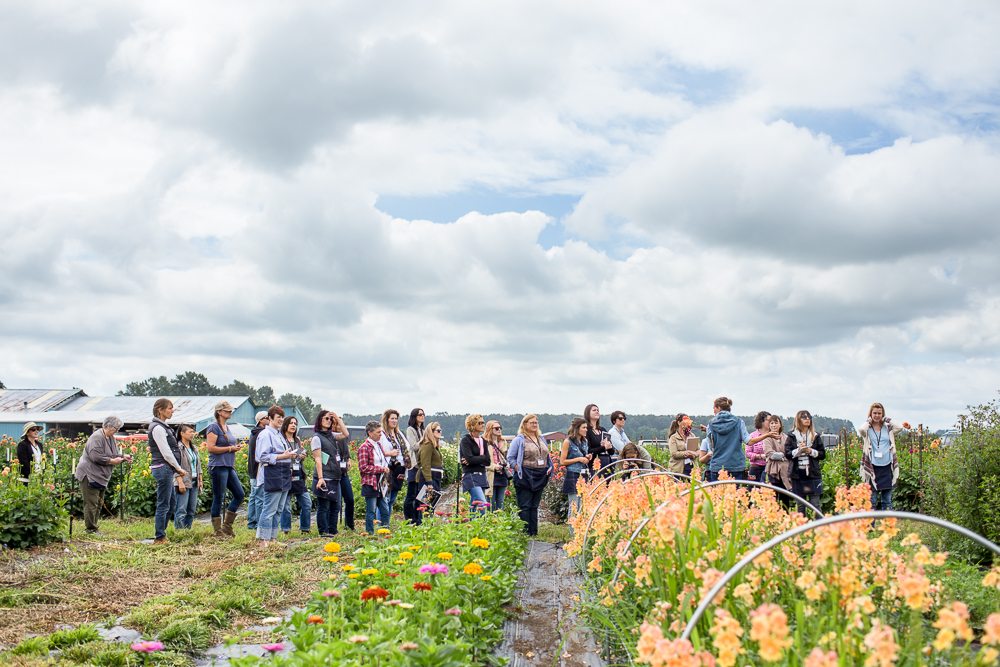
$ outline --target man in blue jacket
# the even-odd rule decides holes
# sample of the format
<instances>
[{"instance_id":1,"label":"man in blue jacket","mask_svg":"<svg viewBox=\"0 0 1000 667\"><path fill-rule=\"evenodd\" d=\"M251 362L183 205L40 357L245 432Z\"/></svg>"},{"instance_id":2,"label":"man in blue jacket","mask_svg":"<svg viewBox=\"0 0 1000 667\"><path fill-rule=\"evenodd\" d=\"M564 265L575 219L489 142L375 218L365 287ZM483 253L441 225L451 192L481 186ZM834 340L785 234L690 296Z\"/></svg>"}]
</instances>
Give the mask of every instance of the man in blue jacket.
<instances>
[{"instance_id":1,"label":"man in blue jacket","mask_svg":"<svg viewBox=\"0 0 1000 667\"><path fill-rule=\"evenodd\" d=\"M736 479L746 479L746 459L744 446L751 438L744 422L731 414L732 402L728 397L720 397L714 400L713 410L715 415L708 425L707 432L711 455L707 476L709 482L717 480L721 471L726 470L729 476Z\"/></svg>"}]
</instances>

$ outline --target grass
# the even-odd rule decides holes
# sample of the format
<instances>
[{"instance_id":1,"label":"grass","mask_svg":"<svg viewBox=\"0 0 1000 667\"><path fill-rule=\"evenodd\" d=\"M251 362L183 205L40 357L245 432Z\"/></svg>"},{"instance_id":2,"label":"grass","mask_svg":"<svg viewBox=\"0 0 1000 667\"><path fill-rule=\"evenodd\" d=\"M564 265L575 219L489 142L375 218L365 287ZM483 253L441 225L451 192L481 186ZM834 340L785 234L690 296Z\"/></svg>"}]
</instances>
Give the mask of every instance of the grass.
<instances>
[{"instance_id":1,"label":"grass","mask_svg":"<svg viewBox=\"0 0 1000 667\"><path fill-rule=\"evenodd\" d=\"M247 630L262 617L280 615L288 608L301 602L328 573L328 565L315 556L326 540L316 536L281 538L288 548L259 550L252 532L238 528L234 540L216 540L207 524L197 522L193 531L168 532L169 542L163 546L141 543L153 534L152 519L104 520L98 536L75 535L72 541L29 550L6 553L0 572L0 650L17 644L15 664L48 664L48 650L61 650L60 664L124 664L130 653L127 646L101 641L91 624L120 624L140 631L146 639L160 639L168 650L158 656L157 664L186 664L185 653L197 652L230 638L270 639L270 634ZM362 543L366 538L349 532L338 539L347 553ZM0 656L0 663L13 661L15 650ZM52 631L61 625L86 626L67 631Z\"/></svg>"},{"instance_id":2,"label":"grass","mask_svg":"<svg viewBox=\"0 0 1000 667\"><path fill-rule=\"evenodd\" d=\"M568 524L555 524L547 522L539 522L538 533L535 539L542 541L558 544L564 543L570 540L570 528Z\"/></svg>"}]
</instances>

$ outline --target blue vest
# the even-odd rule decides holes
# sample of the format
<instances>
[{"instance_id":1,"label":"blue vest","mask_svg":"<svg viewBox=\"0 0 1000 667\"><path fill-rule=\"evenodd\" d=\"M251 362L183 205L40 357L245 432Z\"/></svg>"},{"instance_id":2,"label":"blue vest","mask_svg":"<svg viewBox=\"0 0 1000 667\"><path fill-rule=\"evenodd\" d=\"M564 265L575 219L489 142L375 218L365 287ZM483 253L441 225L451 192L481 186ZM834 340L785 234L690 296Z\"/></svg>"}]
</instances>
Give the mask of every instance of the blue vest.
<instances>
[{"instance_id":1,"label":"blue vest","mask_svg":"<svg viewBox=\"0 0 1000 667\"><path fill-rule=\"evenodd\" d=\"M583 444L573 439L569 439L567 458L570 459L587 456L587 452ZM582 472L588 468L585 463L575 462L566 466L566 469L571 472Z\"/></svg>"}]
</instances>

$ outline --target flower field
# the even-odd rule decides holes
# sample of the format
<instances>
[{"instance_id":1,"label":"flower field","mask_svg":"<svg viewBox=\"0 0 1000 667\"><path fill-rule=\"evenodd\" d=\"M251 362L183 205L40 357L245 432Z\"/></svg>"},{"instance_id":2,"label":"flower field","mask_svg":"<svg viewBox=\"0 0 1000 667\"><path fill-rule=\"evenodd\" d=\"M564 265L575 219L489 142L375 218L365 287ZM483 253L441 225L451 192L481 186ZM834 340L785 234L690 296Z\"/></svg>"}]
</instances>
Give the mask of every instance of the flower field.
<instances>
[{"instance_id":1,"label":"flower field","mask_svg":"<svg viewBox=\"0 0 1000 667\"><path fill-rule=\"evenodd\" d=\"M770 490L720 486L702 490L662 475L608 485L580 483L584 511L573 519L576 538L565 547L585 568L588 589L584 598L592 624L600 630L614 664L685 665L801 665L805 667L919 665L996 665L1000 638L1000 565L979 574L977 595L988 600L973 613L964 600L957 599L948 575L951 564L946 553L931 551L916 533L905 532L897 520L843 522L805 532L758 557L722 590L685 640L681 636L696 607L722 575L756 546L807 521L800 514L785 511ZM867 485L835 489L835 512L844 513L870 509L870 492ZM586 524L603 499L589 531Z\"/></svg>"},{"instance_id":2,"label":"flower field","mask_svg":"<svg viewBox=\"0 0 1000 667\"><path fill-rule=\"evenodd\" d=\"M337 542L329 542L315 557L329 563L329 579L318 588L302 610L294 614L284 630L290 641L269 646L275 655L266 661L281 665L432 665L443 667L494 663L493 649L500 640L506 613L503 607L511 600L526 542L519 522L509 512L498 512L471 520L453 522L429 519L420 526L403 525L392 529L380 529L373 540L347 554ZM232 661L243 666L260 664L256 657Z\"/></svg>"}]
</instances>

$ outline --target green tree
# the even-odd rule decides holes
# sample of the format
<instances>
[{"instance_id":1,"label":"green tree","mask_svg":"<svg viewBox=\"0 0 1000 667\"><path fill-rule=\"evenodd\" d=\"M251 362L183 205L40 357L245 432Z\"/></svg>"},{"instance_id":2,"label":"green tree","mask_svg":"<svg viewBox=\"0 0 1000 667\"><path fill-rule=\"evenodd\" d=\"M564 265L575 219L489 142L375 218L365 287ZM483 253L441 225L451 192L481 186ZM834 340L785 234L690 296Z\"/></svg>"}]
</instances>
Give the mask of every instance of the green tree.
<instances>
[{"instance_id":1,"label":"green tree","mask_svg":"<svg viewBox=\"0 0 1000 667\"><path fill-rule=\"evenodd\" d=\"M173 386L166 376L158 376L139 381L131 382L126 385L124 389L116 393L120 396L153 396L176 395Z\"/></svg>"},{"instance_id":2,"label":"green tree","mask_svg":"<svg viewBox=\"0 0 1000 667\"><path fill-rule=\"evenodd\" d=\"M288 393L284 393L279 397L277 403L283 406L295 406L300 410L307 421L311 424L322 407L321 405L313 403L310 397Z\"/></svg>"}]
</instances>

